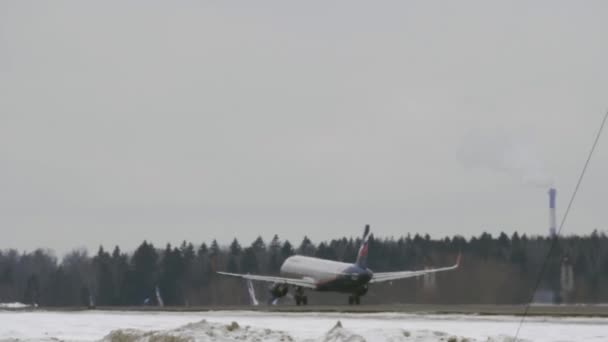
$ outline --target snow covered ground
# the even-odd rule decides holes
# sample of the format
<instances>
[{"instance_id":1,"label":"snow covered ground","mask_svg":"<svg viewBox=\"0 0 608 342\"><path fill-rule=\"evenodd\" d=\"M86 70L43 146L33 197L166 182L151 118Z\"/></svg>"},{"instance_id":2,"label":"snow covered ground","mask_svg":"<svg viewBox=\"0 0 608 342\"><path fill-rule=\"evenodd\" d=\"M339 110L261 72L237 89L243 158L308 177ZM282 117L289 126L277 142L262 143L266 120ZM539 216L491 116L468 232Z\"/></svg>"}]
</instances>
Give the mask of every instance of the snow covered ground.
<instances>
[{"instance_id":1,"label":"snow covered ground","mask_svg":"<svg viewBox=\"0 0 608 342\"><path fill-rule=\"evenodd\" d=\"M68 312L34 311L0 311L0 341L48 341L55 340L78 341L279 341L415 341L419 342L454 341L474 341L511 342L520 318L504 316L423 315L392 313L362 314L322 313L281 313L230 311L187 313L153 312L118 312L96 311ZM567 318L533 317L527 319L519 337L529 341L547 342L580 341L608 341L608 318ZM342 326L334 329L339 320ZM239 325L230 325L235 321Z\"/></svg>"}]
</instances>

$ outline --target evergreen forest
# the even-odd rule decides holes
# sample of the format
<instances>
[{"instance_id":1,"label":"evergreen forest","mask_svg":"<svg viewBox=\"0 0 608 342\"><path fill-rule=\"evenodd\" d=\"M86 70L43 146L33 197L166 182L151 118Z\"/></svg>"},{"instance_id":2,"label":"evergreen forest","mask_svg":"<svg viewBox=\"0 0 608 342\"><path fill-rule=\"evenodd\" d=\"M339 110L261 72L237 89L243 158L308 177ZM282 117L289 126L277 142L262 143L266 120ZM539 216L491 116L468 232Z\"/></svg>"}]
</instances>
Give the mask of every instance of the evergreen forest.
<instances>
[{"instance_id":1,"label":"evergreen forest","mask_svg":"<svg viewBox=\"0 0 608 342\"><path fill-rule=\"evenodd\" d=\"M244 280L217 275L214 271L278 275L283 261L291 255L299 254L347 262L355 261L360 241L356 238L342 238L316 243L305 237L300 243L294 244L275 236L268 240L259 237L249 245L242 245L236 238L225 247L216 241L159 246L144 241L132 252L124 252L118 246L108 249L100 247L93 256L83 250L74 250L59 260L52 251L42 249L21 253L15 250L0 250L0 302L21 302L41 306L88 306L93 301L96 307L158 305L155 292L158 288L165 306L247 305L250 301ZM608 236L596 231L588 235L555 238L502 233L496 236L486 233L468 239L461 236L433 239L428 235L411 235L395 238L370 238L368 267L376 272L419 269L452 265L458 254L462 253L461 269L438 274L431 279L415 278L370 285L370 290L362 300L362 304L417 303L458 304L510 304L525 303L530 299L541 268L546 266L540 285L540 291L549 295L553 302L586 303L608 302ZM347 295L309 292L310 302L316 304L344 304ZM267 300L269 284L257 283L255 287L259 301ZM569 276L563 272L571 269Z\"/></svg>"}]
</instances>

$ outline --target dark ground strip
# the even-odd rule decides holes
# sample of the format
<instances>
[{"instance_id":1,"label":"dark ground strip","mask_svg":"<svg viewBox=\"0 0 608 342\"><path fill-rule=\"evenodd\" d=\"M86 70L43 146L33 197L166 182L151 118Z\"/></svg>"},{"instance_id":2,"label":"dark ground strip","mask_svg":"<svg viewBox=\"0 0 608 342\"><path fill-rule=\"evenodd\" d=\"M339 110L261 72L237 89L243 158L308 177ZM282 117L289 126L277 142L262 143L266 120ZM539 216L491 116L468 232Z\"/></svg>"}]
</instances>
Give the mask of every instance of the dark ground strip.
<instances>
[{"instance_id":1,"label":"dark ground strip","mask_svg":"<svg viewBox=\"0 0 608 342\"><path fill-rule=\"evenodd\" d=\"M285 312L306 313L311 312L338 313L392 313L427 314L459 314L482 315L509 315L518 316L524 314L525 305L437 305L411 304L399 304L397 305L375 305L345 306L325 305L295 306L291 305L277 306L191 306L187 307L183 306L159 307L149 306L127 307L97 307L96 310L117 311L133 311L152 312L156 311L173 312L235 311ZM608 317L608 305L540 305L530 307L528 315L537 316L589 317ZM38 310L51 311L86 311L86 308L76 307L44 307L35 309L28 308L24 309L15 309L9 311L34 311Z\"/></svg>"}]
</instances>

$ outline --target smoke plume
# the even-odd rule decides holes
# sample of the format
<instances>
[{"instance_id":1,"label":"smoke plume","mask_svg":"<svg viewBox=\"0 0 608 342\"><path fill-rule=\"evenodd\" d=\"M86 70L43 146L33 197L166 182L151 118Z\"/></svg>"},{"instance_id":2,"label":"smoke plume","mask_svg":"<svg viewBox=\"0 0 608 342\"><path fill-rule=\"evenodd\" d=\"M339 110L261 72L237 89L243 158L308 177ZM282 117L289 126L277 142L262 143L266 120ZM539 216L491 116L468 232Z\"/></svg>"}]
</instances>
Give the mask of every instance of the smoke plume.
<instances>
[{"instance_id":1,"label":"smoke plume","mask_svg":"<svg viewBox=\"0 0 608 342\"><path fill-rule=\"evenodd\" d=\"M531 139L523 137L514 138L502 133L481 135L479 134L470 135L464 140L460 150L460 158L467 167L487 169L507 174L517 179L526 185L545 188L553 185L554 181L547 173L544 163L536 146Z\"/></svg>"}]
</instances>

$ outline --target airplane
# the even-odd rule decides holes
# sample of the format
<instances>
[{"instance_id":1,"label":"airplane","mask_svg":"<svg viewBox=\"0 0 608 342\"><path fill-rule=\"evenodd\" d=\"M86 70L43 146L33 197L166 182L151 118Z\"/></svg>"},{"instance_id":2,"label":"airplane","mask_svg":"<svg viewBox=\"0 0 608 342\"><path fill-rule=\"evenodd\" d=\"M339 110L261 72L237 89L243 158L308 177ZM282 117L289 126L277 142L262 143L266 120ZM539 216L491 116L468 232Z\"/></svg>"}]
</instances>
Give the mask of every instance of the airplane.
<instances>
[{"instance_id":1,"label":"airplane","mask_svg":"<svg viewBox=\"0 0 608 342\"><path fill-rule=\"evenodd\" d=\"M267 282L272 284L269 289L271 296L271 303L275 304L279 299L287 294L290 286L295 287L295 300L297 305L308 305L308 300L303 289L319 291L345 293L350 294L347 301L351 305L360 305L360 298L367 293L370 284L421 276L426 274L447 271L456 269L460 266L461 254L458 255L456 262L453 266L413 271L379 272L375 273L367 267L367 262L370 226L366 224L360 249L355 264L347 263L318 258L299 255L291 256L285 260L280 269L281 276L272 276L216 272L223 275L242 278L251 281Z\"/></svg>"}]
</instances>

